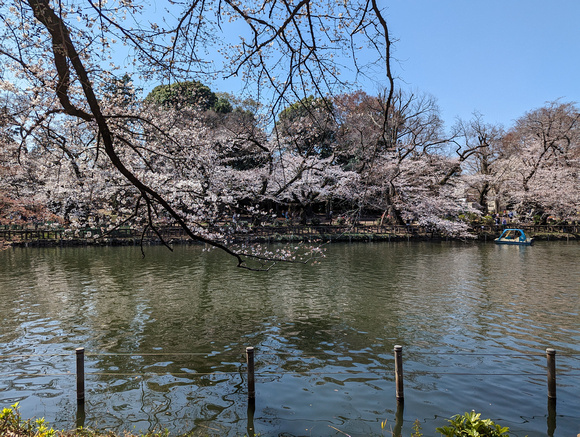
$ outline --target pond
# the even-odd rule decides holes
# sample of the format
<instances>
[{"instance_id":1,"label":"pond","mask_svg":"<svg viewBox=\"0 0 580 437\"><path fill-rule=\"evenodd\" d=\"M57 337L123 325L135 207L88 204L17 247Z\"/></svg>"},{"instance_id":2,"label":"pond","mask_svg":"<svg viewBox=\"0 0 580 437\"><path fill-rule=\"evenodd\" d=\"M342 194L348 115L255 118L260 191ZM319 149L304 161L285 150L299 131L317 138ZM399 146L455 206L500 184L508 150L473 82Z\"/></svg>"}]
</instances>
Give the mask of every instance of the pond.
<instances>
[{"instance_id":1,"label":"pond","mask_svg":"<svg viewBox=\"0 0 580 437\"><path fill-rule=\"evenodd\" d=\"M139 247L24 248L0 251L0 408L19 402L23 417L44 417L57 429L72 429L77 423L102 429L193 431L200 435L238 436L254 432L262 436L389 435L390 429L410 437L414 420L418 420L425 435L431 435L453 415L473 410L509 428L515 436L568 436L580 434L580 299L580 244L569 242L542 242L530 247L451 242L423 243L342 243L327 246L326 257L317 265L279 264L268 272L255 273L236 268L233 259L218 251L205 252L200 246L177 246L173 253L159 246L146 247L143 259ZM83 416L76 410L75 351L79 346L86 349L86 404ZM546 347L557 349L557 404L547 402ZM403 345L405 407L396 404L393 346ZM248 408L245 347L255 347L256 387L255 409Z\"/></svg>"}]
</instances>

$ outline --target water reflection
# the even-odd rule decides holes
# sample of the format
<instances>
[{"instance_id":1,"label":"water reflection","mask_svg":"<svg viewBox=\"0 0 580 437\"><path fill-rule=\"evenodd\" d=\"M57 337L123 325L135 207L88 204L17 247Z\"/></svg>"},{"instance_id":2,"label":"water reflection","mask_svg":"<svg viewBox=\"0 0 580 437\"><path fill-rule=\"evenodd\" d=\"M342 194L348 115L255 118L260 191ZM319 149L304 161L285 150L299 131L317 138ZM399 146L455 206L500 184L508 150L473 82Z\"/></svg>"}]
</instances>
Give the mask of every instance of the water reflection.
<instances>
[{"instance_id":1,"label":"water reflection","mask_svg":"<svg viewBox=\"0 0 580 437\"><path fill-rule=\"evenodd\" d=\"M513 430L532 436L548 422L548 435L555 435L556 409L546 411L543 350L550 345L562 355L579 354L578 244L553 243L527 247L480 245L403 243L331 245L321 266L284 265L265 275L240 270L220 252L203 253L199 247L177 247L173 253L157 247L148 248L143 260L138 248L26 249L0 252L1 342L0 355L33 353L33 357L0 359L0 373L19 375L1 378L0 395L3 405L20 399L25 415L44 416L60 428L70 428L81 419L93 427L148 429L160 427L186 432L195 426L207 434L238 435L253 429L266 436L274 433L327 435L333 427L350 434L380 433L380 422L384 419L407 435L415 418L445 417L474 408L495 419L505 419ZM69 417L62 412L74 411L74 376L64 376L74 370L74 349L80 345L87 349L87 417ZM564 388L558 396L558 434L571 435L579 421L571 382L561 379ZM395 343L404 345L406 380L405 414L395 403L392 349ZM257 397L255 409L249 409L245 397L244 348L256 346ZM559 372L578 370L577 360L562 358L558 363ZM424 433L445 422L425 420Z\"/></svg>"}]
</instances>

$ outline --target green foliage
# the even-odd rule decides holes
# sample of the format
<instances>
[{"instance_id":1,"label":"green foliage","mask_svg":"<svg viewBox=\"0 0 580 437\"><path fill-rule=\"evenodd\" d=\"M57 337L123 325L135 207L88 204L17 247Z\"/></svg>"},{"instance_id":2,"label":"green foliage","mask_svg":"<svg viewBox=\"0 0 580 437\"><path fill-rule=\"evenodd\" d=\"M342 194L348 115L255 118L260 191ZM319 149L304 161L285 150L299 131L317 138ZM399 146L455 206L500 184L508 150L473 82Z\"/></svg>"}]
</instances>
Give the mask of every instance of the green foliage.
<instances>
[{"instance_id":1,"label":"green foliage","mask_svg":"<svg viewBox=\"0 0 580 437\"><path fill-rule=\"evenodd\" d=\"M509 431L509 427L502 427L496 424L491 419L481 419L481 414L473 412L468 412L463 415L456 415L451 419L449 421L451 425L437 428L436 431L440 432L443 436L450 437L496 437L506 435L507 437Z\"/></svg>"},{"instance_id":2,"label":"green foliage","mask_svg":"<svg viewBox=\"0 0 580 437\"><path fill-rule=\"evenodd\" d=\"M211 110L220 113L227 113L232 112L232 106L228 99L222 96L218 97L210 88L197 81L186 81L182 82L178 82L168 85L161 85L154 88L148 95L145 100L162 106L172 107L176 109L180 109L188 106L197 108L204 111Z\"/></svg>"},{"instance_id":3,"label":"green foliage","mask_svg":"<svg viewBox=\"0 0 580 437\"><path fill-rule=\"evenodd\" d=\"M483 218L479 215L474 213L462 213L464 214L459 214L458 219L467 223L474 224L475 224L479 223L482 219Z\"/></svg>"},{"instance_id":4,"label":"green foliage","mask_svg":"<svg viewBox=\"0 0 580 437\"><path fill-rule=\"evenodd\" d=\"M18 402L9 408L4 408L0 413L0 436L25 437L94 437L115 436L109 432L103 434L97 431L83 428L68 432L62 431L56 431L48 426L43 418L35 420L30 420L23 421L20 416ZM472 412L454 416L449 421L451 425L437 428L436 431L447 437L493 437L508 436L509 428L498 425L489 419L481 419L481 414ZM140 436L144 437L169 437L169 431L165 430L160 432L149 432ZM410 437L422 437L420 422L416 420L413 425L413 432ZM381 422L381 430L385 431L387 420ZM134 434L124 433L128 437ZM185 433L183 437L190 435Z\"/></svg>"},{"instance_id":5,"label":"green foliage","mask_svg":"<svg viewBox=\"0 0 580 437\"><path fill-rule=\"evenodd\" d=\"M486 215L482 217L482 221L484 224L489 226L494 224L495 222L493 217L489 215Z\"/></svg>"},{"instance_id":6,"label":"green foliage","mask_svg":"<svg viewBox=\"0 0 580 437\"><path fill-rule=\"evenodd\" d=\"M131 75L126 73L121 77L111 77L108 82L104 84L103 89L106 95L107 95L111 98L117 97L116 104L117 104L123 107L127 107L136 102L136 92L143 90L140 88L134 88Z\"/></svg>"},{"instance_id":7,"label":"green foliage","mask_svg":"<svg viewBox=\"0 0 580 437\"><path fill-rule=\"evenodd\" d=\"M412 433L411 437L421 437L424 435L420 432L421 430L421 428L420 423L418 419L416 419L413 425L413 435Z\"/></svg>"},{"instance_id":8,"label":"green foliage","mask_svg":"<svg viewBox=\"0 0 580 437\"><path fill-rule=\"evenodd\" d=\"M213 110L218 113L223 113L223 114L232 112L233 110L232 104L227 99L222 97L218 97L216 102L214 105Z\"/></svg>"},{"instance_id":9,"label":"green foliage","mask_svg":"<svg viewBox=\"0 0 580 437\"><path fill-rule=\"evenodd\" d=\"M417 418L413 424L412 430L413 428L413 434L412 432L411 437L422 437L423 435L421 432L421 427L420 423L418 419ZM387 420L385 418L385 420L381 422L381 435L384 435L385 429L387 424ZM395 433L391 430L389 433L394 437L403 437L400 435L395 435Z\"/></svg>"},{"instance_id":10,"label":"green foliage","mask_svg":"<svg viewBox=\"0 0 580 437\"><path fill-rule=\"evenodd\" d=\"M302 156L312 156L317 155L323 159L330 157L333 153L333 149L335 144L336 124L332 114L332 102L326 99L309 96L292 104L279 113L277 127L281 135L293 138L290 142L293 150Z\"/></svg>"},{"instance_id":11,"label":"green foliage","mask_svg":"<svg viewBox=\"0 0 580 437\"><path fill-rule=\"evenodd\" d=\"M47 425L44 418L33 420L22 420L19 410L19 406L17 402L9 408L4 408L0 413L0 436L21 437L114 437L117 435L110 431L106 432L95 431L87 428L79 428L73 431L57 431ZM170 437L168 429L160 432L148 432L145 434L140 434L141 437ZM126 432L121 435L124 437L136 437L135 435ZM182 435L182 437L187 437L193 433Z\"/></svg>"},{"instance_id":12,"label":"green foliage","mask_svg":"<svg viewBox=\"0 0 580 437\"><path fill-rule=\"evenodd\" d=\"M316 98L312 95L290 105L280 112L279 117L279 121L281 122L285 121L292 122L303 117L307 117L317 110L332 111L332 102L322 98Z\"/></svg>"},{"instance_id":13,"label":"green foliage","mask_svg":"<svg viewBox=\"0 0 580 437\"><path fill-rule=\"evenodd\" d=\"M0 413L0 435L4 436L25 437L52 437L56 436L56 431L46 425L44 418L33 420L22 421L19 411L18 402L9 408L4 408Z\"/></svg>"}]
</instances>

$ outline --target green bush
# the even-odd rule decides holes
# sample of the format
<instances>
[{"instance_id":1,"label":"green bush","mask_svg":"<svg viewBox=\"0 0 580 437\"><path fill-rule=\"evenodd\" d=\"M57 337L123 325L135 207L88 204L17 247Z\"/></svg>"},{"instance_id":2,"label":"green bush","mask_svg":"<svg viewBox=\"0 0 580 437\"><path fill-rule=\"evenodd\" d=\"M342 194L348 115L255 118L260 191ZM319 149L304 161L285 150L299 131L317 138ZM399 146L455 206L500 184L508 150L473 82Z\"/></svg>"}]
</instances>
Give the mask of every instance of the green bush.
<instances>
[{"instance_id":1,"label":"green bush","mask_svg":"<svg viewBox=\"0 0 580 437\"><path fill-rule=\"evenodd\" d=\"M509 431L509 427L502 427L496 424L491 419L481 419L481 414L473 412L462 415L455 415L449 421L451 425L437 428L436 431L440 432L443 436L450 437L490 437L507 436Z\"/></svg>"},{"instance_id":2,"label":"green bush","mask_svg":"<svg viewBox=\"0 0 580 437\"><path fill-rule=\"evenodd\" d=\"M47 425L44 418L33 420L22 420L19 410L19 406L17 402L9 408L5 408L0 411L0 436L5 437L113 437L117 436L130 437L137 437L137 435L126 432L122 434L116 434L110 431L95 431L85 428L80 428L70 431L57 431ZM142 437L169 437L169 431L162 431L160 432L149 432L145 434L138 434ZM183 437L186 437L191 434L184 434Z\"/></svg>"},{"instance_id":3,"label":"green bush","mask_svg":"<svg viewBox=\"0 0 580 437\"><path fill-rule=\"evenodd\" d=\"M0 413L0 435L4 436L27 437L52 437L56 435L56 431L51 428L48 428L43 418L32 421L31 420L23 421L21 418L18 407L18 402L9 408L4 408Z\"/></svg>"},{"instance_id":4,"label":"green bush","mask_svg":"<svg viewBox=\"0 0 580 437\"><path fill-rule=\"evenodd\" d=\"M27 437L107 437L116 436L111 432L103 433L83 428L72 431L56 431L46 425L44 419L22 421L19 411L18 402L10 407L0 411L0 436ZM498 425L489 419L481 419L481 414L472 412L454 416L449 421L451 425L437 428L436 431L447 437L493 437L508 436L509 428ZM145 437L168 437L170 433L166 430L161 432L151 432L139 435ZM420 424L417 419L414 424L412 437L422 437ZM386 431L386 420L381 423L382 432ZM134 436L134 434L125 433L124 436Z\"/></svg>"},{"instance_id":5,"label":"green bush","mask_svg":"<svg viewBox=\"0 0 580 437\"><path fill-rule=\"evenodd\" d=\"M490 226L491 225L495 224L495 221L493 217L489 215L484 215L486 216L483 216L481 220L482 220L483 224Z\"/></svg>"}]
</instances>

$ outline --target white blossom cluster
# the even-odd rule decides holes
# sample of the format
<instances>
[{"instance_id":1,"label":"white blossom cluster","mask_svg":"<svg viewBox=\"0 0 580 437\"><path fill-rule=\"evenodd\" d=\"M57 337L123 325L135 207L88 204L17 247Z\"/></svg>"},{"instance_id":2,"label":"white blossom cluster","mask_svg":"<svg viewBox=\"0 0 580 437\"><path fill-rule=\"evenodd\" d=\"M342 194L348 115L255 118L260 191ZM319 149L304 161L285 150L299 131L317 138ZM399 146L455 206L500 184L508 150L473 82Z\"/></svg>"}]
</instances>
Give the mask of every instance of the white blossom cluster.
<instances>
[{"instance_id":1,"label":"white blossom cluster","mask_svg":"<svg viewBox=\"0 0 580 437\"><path fill-rule=\"evenodd\" d=\"M249 233L251 227L284 219L290 223L305 222L315 210L336 211L355 222L364 212L379 215L382 223L416 223L448 235L469 237L469 217L485 214L490 203L532 216L579 219L579 109L572 103L553 102L526 114L509 130L485 124L479 114L446 133L434 98L396 89L390 70L390 40L384 18L376 1L228 0L158 4L159 17L148 16L144 4L131 0L88 1L0 0L0 192L1 220L12 221L27 215L66 222L69 226L99 225L105 233L124 224L157 231L165 225L179 225L190 237L231 253L242 266L251 258L261 268L278 259L301 260L321 255L315 243L271 251L264 247L234 245L233 234ZM242 78L253 100L229 97L232 110L222 112L190 104L164 105L141 99L130 76L119 77L113 54L125 50L141 81L174 83L194 77L210 81L214 75ZM379 71L384 91L375 97L352 89L339 77L343 62L360 74ZM377 62L364 67L355 54L371 46Z\"/></svg>"}]
</instances>

